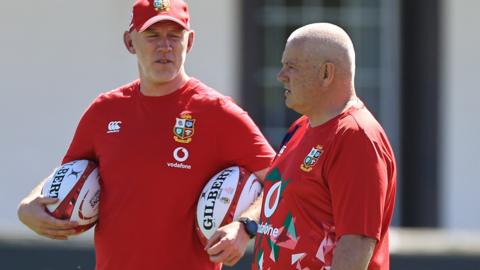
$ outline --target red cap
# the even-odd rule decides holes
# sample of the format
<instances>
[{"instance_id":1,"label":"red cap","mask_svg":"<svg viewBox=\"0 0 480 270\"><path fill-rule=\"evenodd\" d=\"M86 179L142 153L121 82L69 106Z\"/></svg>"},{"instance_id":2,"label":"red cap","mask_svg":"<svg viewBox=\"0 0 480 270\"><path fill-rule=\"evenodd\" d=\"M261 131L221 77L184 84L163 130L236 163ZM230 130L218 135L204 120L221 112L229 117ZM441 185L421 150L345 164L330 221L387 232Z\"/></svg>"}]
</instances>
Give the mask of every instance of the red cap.
<instances>
[{"instance_id":1,"label":"red cap","mask_svg":"<svg viewBox=\"0 0 480 270\"><path fill-rule=\"evenodd\" d=\"M188 5L182 0L136 0L133 6L132 19L130 26L130 30L135 30L139 32L143 31L155 23L166 20L172 21L177 23L187 30L190 30L190 18L188 10Z\"/></svg>"}]
</instances>

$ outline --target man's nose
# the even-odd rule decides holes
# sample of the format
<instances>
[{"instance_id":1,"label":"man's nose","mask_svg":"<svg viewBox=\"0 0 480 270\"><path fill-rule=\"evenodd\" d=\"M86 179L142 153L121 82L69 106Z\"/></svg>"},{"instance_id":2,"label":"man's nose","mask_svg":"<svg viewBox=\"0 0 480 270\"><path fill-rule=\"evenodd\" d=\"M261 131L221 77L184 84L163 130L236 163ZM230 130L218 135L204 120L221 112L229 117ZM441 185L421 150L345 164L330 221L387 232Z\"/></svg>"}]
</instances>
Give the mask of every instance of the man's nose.
<instances>
[{"instance_id":1,"label":"man's nose","mask_svg":"<svg viewBox=\"0 0 480 270\"><path fill-rule=\"evenodd\" d=\"M277 76L277 80L283 83L287 81L287 77L286 79L284 68L283 68L278 72Z\"/></svg>"},{"instance_id":2,"label":"man's nose","mask_svg":"<svg viewBox=\"0 0 480 270\"><path fill-rule=\"evenodd\" d=\"M169 42L168 38L159 38L157 46L159 50L164 51L170 51L172 49L170 41Z\"/></svg>"}]
</instances>

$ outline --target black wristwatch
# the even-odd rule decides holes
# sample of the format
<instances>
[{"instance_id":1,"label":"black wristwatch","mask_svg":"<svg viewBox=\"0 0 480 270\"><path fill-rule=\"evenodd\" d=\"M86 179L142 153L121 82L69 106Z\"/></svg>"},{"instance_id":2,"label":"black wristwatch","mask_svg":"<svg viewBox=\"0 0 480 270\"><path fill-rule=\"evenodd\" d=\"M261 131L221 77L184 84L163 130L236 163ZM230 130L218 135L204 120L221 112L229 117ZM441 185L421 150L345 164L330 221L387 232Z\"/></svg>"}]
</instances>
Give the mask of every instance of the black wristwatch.
<instances>
[{"instance_id":1,"label":"black wristwatch","mask_svg":"<svg viewBox=\"0 0 480 270\"><path fill-rule=\"evenodd\" d=\"M244 225L245 230L251 239L255 237L257 232L258 226L257 222L246 217L241 217L237 220Z\"/></svg>"}]
</instances>

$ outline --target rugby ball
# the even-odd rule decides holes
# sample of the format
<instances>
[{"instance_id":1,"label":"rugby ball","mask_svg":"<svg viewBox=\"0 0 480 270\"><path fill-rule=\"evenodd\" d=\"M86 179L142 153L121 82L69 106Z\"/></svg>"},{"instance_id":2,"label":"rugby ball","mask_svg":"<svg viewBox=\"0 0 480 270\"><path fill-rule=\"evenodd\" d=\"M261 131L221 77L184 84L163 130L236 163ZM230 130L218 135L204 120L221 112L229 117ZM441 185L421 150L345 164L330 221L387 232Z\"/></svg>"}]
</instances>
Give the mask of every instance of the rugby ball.
<instances>
[{"instance_id":1,"label":"rugby ball","mask_svg":"<svg viewBox=\"0 0 480 270\"><path fill-rule=\"evenodd\" d=\"M87 230L96 223L98 216L98 212L100 193L99 177L97 165L93 162L88 160L77 160L65 164L55 169L53 173L48 177L42 189L42 196L53 198L58 198L58 202L54 204L50 204L46 206L49 213L56 218L64 220L76 221L80 224L75 230L80 233Z\"/></svg>"},{"instance_id":2,"label":"rugby ball","mask_svg":"<svg viewBox=\"0 0 480 270\"><path fill-rule=\"evenodd\" d=\"M262 185L255 175L243 168L236 166L224 169L211 178L209 180L203 189L198 200L196 216L196 230L202 244L205 245L218 228L230 223L235 220L255 201L262 191Z\"/></svg>"}]
</instances>

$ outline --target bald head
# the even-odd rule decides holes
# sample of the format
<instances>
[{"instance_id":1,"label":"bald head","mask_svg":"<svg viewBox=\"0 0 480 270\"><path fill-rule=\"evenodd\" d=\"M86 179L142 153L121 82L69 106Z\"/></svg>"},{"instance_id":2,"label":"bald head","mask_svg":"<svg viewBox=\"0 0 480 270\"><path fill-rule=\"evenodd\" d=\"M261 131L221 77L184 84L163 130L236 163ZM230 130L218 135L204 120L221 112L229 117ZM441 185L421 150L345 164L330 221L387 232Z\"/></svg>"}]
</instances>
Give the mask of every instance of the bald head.
<instances>
[{"instance_id":1,"label":"bald head","mask_svg":"<svg viewBox=\"0 0 480 270\"><path fill-rule=\"evenodd\" d=\"M325 23L316 23L301 27L293 32L289 38L282 56L282 68L276 78L283 84L285 91L285 102L288 107L301 114L308 116L311 124L320 124L341 113L356 96L354 84L355 62L355 55L352 42L347 33L336 25Z\"/></svg>"},{"instance_id":2,"label":"bald head","mask_svg":"<svg viewBox=\"0 0 480 270\"><path fill-rule=\"evenodd\" d=\"M290 44L294 44L302 46L305 57L319 63L326 61L333 63L339 70L337 71L350 75L353 81L355 70L355 53L352 41L346 32L341 28L333 24L327 23L313 23L299 28L292 33L288 39L287 46Z\"/></svg>"}]
</instances>

